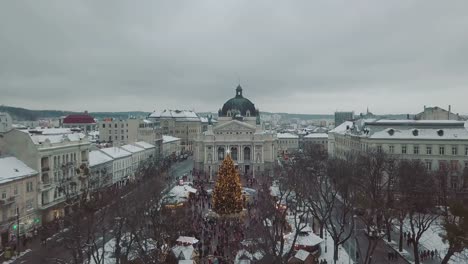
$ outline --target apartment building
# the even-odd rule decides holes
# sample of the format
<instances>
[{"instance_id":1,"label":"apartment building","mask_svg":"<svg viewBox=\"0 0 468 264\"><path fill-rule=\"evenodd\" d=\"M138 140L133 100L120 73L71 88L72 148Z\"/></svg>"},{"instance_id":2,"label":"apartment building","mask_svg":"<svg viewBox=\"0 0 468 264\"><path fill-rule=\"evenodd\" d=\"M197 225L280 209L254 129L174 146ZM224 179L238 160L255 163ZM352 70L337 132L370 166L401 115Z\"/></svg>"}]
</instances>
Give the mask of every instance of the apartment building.
<instances>
[{"instance_id":1,"label":"apartment building","mask_svg":"<svg viewBox=\"0 0 468 264\"><path fill-rule=\"evenodd\" d=\"M61 217L67 212L63 206L66 199L77 195L81 192L82 188L86 188L88 175L87 170L90 144L86 137L83 133L74 133L68 129L40 129L20 130L11 128L0 131L0 148L4 154L11 155L17 158L23 162L29 167L38 172L37 180L38 184L38 193L37 194L38 208L41 212L43 222L51 221L55 218Z\"/></svg>"},{"instance_id":2,"label":"apartment building","mask_svg":"<svg viewBox=\"0 0 468 264\"><path fill-rule=\"evenodd\" d=\"M299 136L295 134L289 133L277 133L278 155L282 155L295 152L299 149Z\"/></svg>"},{"instance_id":3,"label":"apartment building","mask_svg":"<svg viewBox=\"0 0 468 264\"><path fill-rule=\"evenodd\" d=\"M132 158L131 156L132 161L131 166L132 176L134 176L139 166L146 160L145 157L145 149L132 144L126 144L128 145L123 145L121 148L131 153Z\"/></svg>"},{"instance_id":4,"label":"apartment building","mask_svg":"<svg viewBox=\"0 0 468 264\"><path fill-rule=\"evenodd\" d=\"M317 145L322 147L324 151L328 149L328 134L324 133L309 133L311 134L304 135L303 140L304 145Z\"/></svg>"},{"instance_id":5,"label":"apartment building","mask_svg":"<svg viewBox=\"0 0 468 264\"><path fill-rule=\"evenodd\" d=\"M96 130L96 126L97 124L95 120L92 116L89 115L87 111L86 111L82 114L72 114L65 117L62 121L62 127L67 128L77 128L81 129L82 132L87 133Z\"/></svg>"},{"instance_id":6,"label":"apartment building","mask_svg":"<svg viewBox=\"0 0 468 264\"><path fill-rule=\"evenodd\" d=\"M200 118L194 111L188 110L165 110L161 112L154 112L148 116L148 119L160 124L162 130L162 134L171 136L176 137L181 139L181 151L193 151L193 147L194 141L201 132L202 130L202 122Z\"/></svg>"},{"instance_id":7,"label":"apartment building","mask_svg":"<svg viewBox=\"0 0 468 264\"><path fill-rule=\"evenodd\" d=\"M172 155L172 156L177 157L179 154L180 156L181 144L181 139L175 137L163 135L163 149L162 153L163 157L168 157Z\"/></svg>"},{"instance_id":8,"label":"apartment building","mask_svg":"<svg viewBox=\"0 0 468 264\"><path fill-rule=\"evenodd\" d=\"M112 184L117 186L121 186L126 185L129 180L133 177L132 168L132 153L129 152L121 148L117 147L112 147L108 148L103 148L99 150L112 158Z\"/></svg>"},{"instance_id":9,"label":"apartment building","mask_svg":"<svg viewBox=\"0 0 468 264\"><path fill-rule=\"evenodd\" d=\"M425 163L427 170L438 171L447 171L448 187L454 190L468 189L468 132L464 122L449 120L388 120L362 119L355 122L347 121L329 132L328 154L332 156L343 157L348 153L368 151L370 149L381 151L400 159L416 159Z\"/></svg>"},{"instance_id":10,"label":"apartment building","mask_svg":"<svg viewBox=\"0 0 468 264\"><path fill-rule=\"evenodd\" d=\"M113 184L113 158L103 152L99 150L94 150L89 152L89 167L90 171L89 186L92 191L96 191L102 188L105 188Z\"/></svg>"},{"instance_id":11,"label":"apartment building","mask_svg":"<svg viewBox=\"0 0 468 264\"><path fill-rule=\"evenodd\" d=\"M10 240L12 235L16 235L17 229L19 228L20 235L30 231L36 226L40 226L41 222L40 215L38 211L37 194L36 190L38 178L38 172L28 166L17 158L10 156L0 157L0 247L5 246ZM19 217L19 227L17 224Z\"/></svg>"}]
</instances>

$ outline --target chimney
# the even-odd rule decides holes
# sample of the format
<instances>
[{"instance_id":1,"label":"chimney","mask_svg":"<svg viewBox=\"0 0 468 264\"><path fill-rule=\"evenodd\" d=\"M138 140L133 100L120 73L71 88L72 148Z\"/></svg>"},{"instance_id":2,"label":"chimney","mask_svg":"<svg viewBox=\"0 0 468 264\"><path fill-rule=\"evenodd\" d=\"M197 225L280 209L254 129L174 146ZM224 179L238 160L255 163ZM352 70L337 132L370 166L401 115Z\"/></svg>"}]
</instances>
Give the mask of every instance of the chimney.
<instances>
[{"instance_id":1,"label":"chimney","mask_svg":"<svg viewBox=\"0 0 468 264\"><path fill-rule=\"evenodd\" d=\"M448 111L448 120L450 120L451 104L450 106L449 104Z\"/></svg>"},{"instance_id":2,"label":"chimney","mask_svg":"<svg viewBox=\"0 0 468 264\"><path fill-rule=\"evenodd\" d=\"M426 105L424 105L424 112L426 109Z\"/></svg>"}]
</instances>

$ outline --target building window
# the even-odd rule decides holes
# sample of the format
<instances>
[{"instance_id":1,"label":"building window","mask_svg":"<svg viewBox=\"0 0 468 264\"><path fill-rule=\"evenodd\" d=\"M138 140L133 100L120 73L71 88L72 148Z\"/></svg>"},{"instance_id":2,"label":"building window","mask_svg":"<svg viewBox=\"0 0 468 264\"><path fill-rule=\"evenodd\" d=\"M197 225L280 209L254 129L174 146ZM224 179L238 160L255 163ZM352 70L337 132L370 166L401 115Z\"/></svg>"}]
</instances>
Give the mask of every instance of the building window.
<instances>
[{"instance_id":1,"label":"building window","mask_svg":"<svg viewBox=\"0 0 468 264\"><path fill-rule=\"evenodd\" d=\"M380 153L382 152L382 147L383 146L379 145L377 147L377 152Z\"/></svg>"},{"instance_id":2,"label":"building window","mask_svg":"<svg viewBox=\"0 0 468 264\"><path fill-rule=\"evenodd\" d=\"M117 122L114 127L117 128L118 127Z\"/></svg>"},{"instance_id":3,"label":"building window","mask_svg":"<svg viewBox=\"0 0 468 264\"><path fill-rule=\"evenodd\" d=\"M2 194L2 199L6 199L7 193L6 195L6 191L3 191Z\"/></svg>"},{"instance_id":4,"label":"building window","mask_svg":"<svg viewBox=\"0 0 468 264\"><path fill-rule=\"evenodd\" d=\"M458 155L458 147L456 146L452 146L452 155Z\"/></svg>"},{"instance_id":5,"label":"building window","mask_svg":"<svg viewBox=\"0 0 468 264\"><path fill-rule=\"evenodd\" d=\"M27 182L26 188L26 192L28 192L28 193L33 191L33 182Z\"/></svg>"},{"instance_id":6,"label":"building window","mask_svg":"<svg viewBox=\"0 0 468 264\"><path fill-rule=\"evenodd\" d=\"M465 156L468 156L468 147L465 147Z\"/></svg>"},{"instance_id":7,"label":"building window","mask_svg":"<svg viewBox=\"0 0 468 264\"><path fill-rule=\"evenodd\" d=\"M413 154L419 154L419 146L415 146L417 145L413 146Z\"/></svg>"},{"instance_id":8,"label":"building window","mask_svg":"<svg viewBox=\"0 0 468 264\"><path fill-rule=\"evenodd\" d=\"M429 172L430 171L432 170L432 161L427 161L425 162L426 168Z\"/></svg>"},{"instance_id":9,"label":"building window","mask_svg":"<svg viewBox=\"0 0 468 264\"><path fill-rule=\"evenodd\" d=\"M428 155L432 155L432 147L431 146L427 146L426 149L426 154Z\"/></svg>"},{"instance_id":10,"label":"building window","mask_svg":"<svg viewBox=\"0 0 468 264\"><path fill-rule=\"evenodd\" d=\"M115 139L116 140L118 140L118 136L116 134Z\"/></svg>"},{"instance_id":11,"label":"building window","mask_svg":"<svg viewBox=\"0 0 468 264\"><path fill-rule=\"evenodd\" d=\"M121 139L122 140L124 140L124 136L122 134Z\"/></svg>"},{"instance_id":12,"label":"building window","mask_svg":"<svg viewBox=\"0 0 468 264\"><path fill-rule=\"evenodd\" d=\"M18 195L18 188L17 184L14 188L14 194L15 196Z\"/></svg>"},{"instance_id":13,"label":"building window","mask_svg":"<svg viewBox=\"0 0 468 264\"><path fill-rule=\"evenodd\" d=\"M33 207L34 199L30 199L26 201L26 209L28 210L33 209Z\"/></svg>"},{"instance_id":14,"label":"building window","mask_svg":"<svg viewBox=\"0 0 468 264\"><path fill-rule=\"evenodd\" d=\"M121 130L121 134L125 133L124 132L124 130Z\"/></svg>"},{"instance_id":15,"label":"building window","mask_svg":"<svg viewBox=\"0 0 468 264\"><path fill-rule=\"evenodd\" d=\"M394 146L393 145L389 145L389 153L393 154L394 152Z\"/></svg>"},{"instance_id":16,"label":"building window","mask_svg":"<svg viewBox=\"0 0 468 264\"><path fill-rule=\"evenodd\" d=\"M402 154L406 154L407 152L407 147L408 146L404 145L402 147Z\"/></svg>"},{"instance_id":17,"label":"building window","mask_svg":"<svg viewBox=\"0 0 468 264\"><path fill-rule=\"evenodd\" d=\"M102 128L105 128L105 124L102 124Z\"/></svg>"},{"instance_id":18,"label":"building window","mask_svg":"<svg viewBox=\"0 0 468 264\"><path fill-rule=\"evenodd\" d=\"M439 148L439 155L445 155L445 147L441 146Z\"/></svg>"}]
</instances>

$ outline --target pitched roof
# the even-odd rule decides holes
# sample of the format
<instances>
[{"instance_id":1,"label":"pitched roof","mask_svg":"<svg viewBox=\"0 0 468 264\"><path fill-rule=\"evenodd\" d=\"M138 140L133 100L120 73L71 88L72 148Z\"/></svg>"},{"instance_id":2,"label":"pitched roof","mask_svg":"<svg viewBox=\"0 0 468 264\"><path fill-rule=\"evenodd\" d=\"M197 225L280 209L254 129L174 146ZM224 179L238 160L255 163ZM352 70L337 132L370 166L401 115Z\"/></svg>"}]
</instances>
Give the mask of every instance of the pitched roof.
<instances>
[{"instance_id":1,"label":"pitched roof","mask_svg":"<svg viewBox=\"0 0 468 264\"><path fill-rule=\"evenodd\" d=\"M163 143L167 143L182 140L179 138L167 135L163 135L162 138L163 136Z\"/></svg>"},{"instance_id":2,"label":"pitched roof","mask_svg":"<svg viewBox=\"0 0 468 264\"><path fill-rule=\"evenodd\" d=\"M145 149L148 149L155 148L155 146L151 144L144 141L137 141L139 142L135 142L135 145L139 147L141 147Z\"/></svg>"},{"instance_id":3,"label":"pitched roof","mask_svg":"<svg viewBox=\"0 0 468 264\"><path fill-rule=\"evenodd\" d=\"M129 144L121 146L121 148L127 151L132 153L136 153L144 151L144 148L139 147L131 144Z\"/></svg>"},{"instance_id":4,"label":"pitched roof","mask_svg":"<svg viewBox=\"0 0 468 264\"><path fill-rule=\"evenodd\" d=\"M328 138L328 134L324 133L313 133L309 134L303 137L306 138Z\"/></svg>"},{"instance_id":5,"label":"pitched roof","mask_svg":"<svg viewBox=\"0 0 468 264\"><path fill-rule=\"evenodd\" d=\"M91 167L108 162L112 161L113 159L111 157L99 150L94 150L89 152L89 166Z\"/></svg>"},{"instance_id":6,"label":"pitched roof","mask_svg":"<svg viewBox=\"0 0 468 264\"><path fill-rule=\"evenodd\" d=\"M131 156L131 153L121 148L115 147L111 147L107 148L100 149L100 151L101 151L113 158L115 159L117 158L121 158Z\"/></svg>"},{"instance_id":7,"label":"pitched roof","mask_svg":"<svg viewBox=\"0 0 468 264\"><path fill-rule=\"evenodd\" d=\"M299 136L291 133L277 133L277 138L282 139L295 139L299 138Z\"/></svg>"},{"instance_id":8,"label":"pitched roof","mask_svg":"<svg viewBox=\"0 0 468 264\"><path fill-rule=\"evenodd\" d=\"M32 176L38 173L38 172L28 166L20 160L15 157L0 157L0 185L7 182L16 180L27 177Z\"/></svg>"},{"instance_id":9,"label":"pitched roof","mask_svg":"<svg viewBox=\"0 0 468 264\"><path fill-rule=\"evenodd\" d=\"M96 123L93 117L88 114L71 114L64 118L63 123L66 124L94 124Z\"/></svg>"}]
</instances>

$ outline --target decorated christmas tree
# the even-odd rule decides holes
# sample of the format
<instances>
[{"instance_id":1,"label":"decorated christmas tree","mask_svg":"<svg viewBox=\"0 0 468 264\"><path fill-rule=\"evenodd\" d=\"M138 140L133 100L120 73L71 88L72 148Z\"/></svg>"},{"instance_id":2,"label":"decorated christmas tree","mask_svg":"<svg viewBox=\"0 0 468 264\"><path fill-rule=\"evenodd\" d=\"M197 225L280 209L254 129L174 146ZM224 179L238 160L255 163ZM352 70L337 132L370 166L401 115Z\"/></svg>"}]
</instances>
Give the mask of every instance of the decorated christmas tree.
<instances>
[{"instance_id":1,"label":"decorated christmas tree","mask_svg":"<svg viewBox=\"0 0 468 264\"><path fill-rule=\"evenodd\" d=\"M242 199L242 195L240 179L239 175L229 154L228 154L223 161L218 171L218 177L213 193L213 210L217 213L221 215L225 215L237 213L241 212L243 203Z\"/></svg>"}]
</instances>

